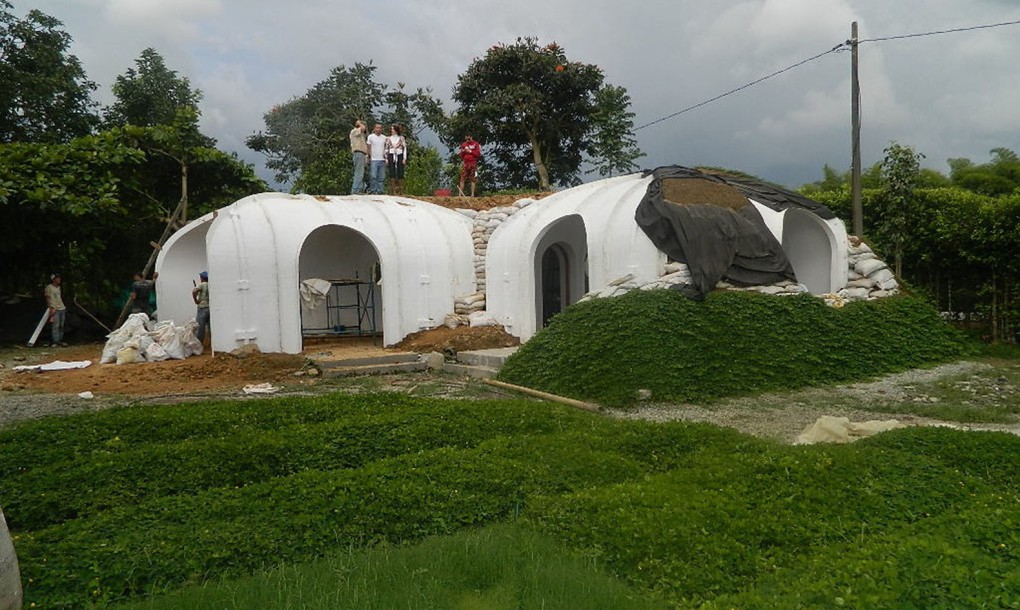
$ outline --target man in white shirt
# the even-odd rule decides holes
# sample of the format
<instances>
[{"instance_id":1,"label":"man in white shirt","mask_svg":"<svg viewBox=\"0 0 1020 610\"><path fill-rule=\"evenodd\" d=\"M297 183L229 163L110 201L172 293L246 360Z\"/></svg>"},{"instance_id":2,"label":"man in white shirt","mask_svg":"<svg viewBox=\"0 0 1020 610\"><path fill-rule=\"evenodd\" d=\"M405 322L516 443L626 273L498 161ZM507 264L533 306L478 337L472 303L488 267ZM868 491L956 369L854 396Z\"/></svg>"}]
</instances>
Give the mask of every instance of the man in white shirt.
<instances>
[{"instance_id":1,"label":"man in white shirt","mask_svg":"<svg viewBox=\"0 0 1020 610\"><path fill-rule=\"evenodd\" d=\"M369 152L370 163L369 184L369 192L376 194L383 194L384 185L386 170L386 161L385 154L387 137L382 134L383 126L377 122L373 129L373 133L368 136L367 141Z\"/></svg>"},{"instance_id":2,"label":"man in white shirt","mask_svg":"<svg viewBox=\"0 0 1020 610\"><path fill-rule=\"evenodd\" d=\"M63 339L66 308L62 300L61 287L62 279L60 274L51 274L51 283L45 287L44 293L49 311L49 320L51 324L52 340L51 347L63 346L67 346Z\"/></svg>"}]
</instances>

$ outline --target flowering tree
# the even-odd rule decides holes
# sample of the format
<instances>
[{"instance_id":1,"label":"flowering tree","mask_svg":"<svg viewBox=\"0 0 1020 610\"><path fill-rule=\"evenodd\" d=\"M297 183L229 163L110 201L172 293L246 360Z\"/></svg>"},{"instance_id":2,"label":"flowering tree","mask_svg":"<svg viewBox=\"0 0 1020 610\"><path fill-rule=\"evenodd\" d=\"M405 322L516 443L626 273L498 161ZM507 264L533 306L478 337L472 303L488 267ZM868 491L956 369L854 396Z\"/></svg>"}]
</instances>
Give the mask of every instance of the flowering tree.
<instances>
[{"instance_id":1,"label":"flowering tree","mask_svg":"<svg viewBox=\"0 0 1020 610\"><path fill-rule=\"evenodd\" d=\"M521 187L534 185L533 178L537 176L538 187L545 190L555 183L566 187L577 182L579 169L586 153L592 152L592 137L596 131L595 115L597 110L596 95L604 83L602 71L595 65L569 61L563 49L555 42L541 47L535 38L518 38L514 44L492 46L481 59L476 59L458 79L452 98L459 106L448 123L446 137L448 145L456 145L464 134L469 132L486 146L486 158L498 171L500 186Z\"/></svg>"}]
</instances>

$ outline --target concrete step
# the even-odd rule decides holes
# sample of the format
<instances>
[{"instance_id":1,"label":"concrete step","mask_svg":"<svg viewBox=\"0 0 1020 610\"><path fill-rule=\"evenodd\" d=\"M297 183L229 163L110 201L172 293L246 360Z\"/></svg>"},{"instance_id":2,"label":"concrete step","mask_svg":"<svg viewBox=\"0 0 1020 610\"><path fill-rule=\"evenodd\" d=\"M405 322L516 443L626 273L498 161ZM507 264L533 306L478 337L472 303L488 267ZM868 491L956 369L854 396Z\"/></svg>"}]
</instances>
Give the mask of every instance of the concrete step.
<instances>
[{"instance_id":1,"label":"concrete step","mask_svg":"<svg viewBox=\"0 0 1020 610\"><path fill-rule=\"evenodd\" d=\"M421 361L411 362L384 364L373 364L357 366L343 366L323 368L322 372L324 378L366 375L392 374L396 373L417 372L426 370L426 363Z\"/></svg>"},{"instance_id":2,"label":"concrete step","mask_svg":"<svg viewBox=\"0 0 1020 610\"><path fill-rule=\"evenodd\" d=\"M457 359L459 363L472 366L488 368L498 370L503 364L508 357L517 351L518 347L511 347L507 348L499 348L480 350L461 351L457 353Z\"/></svg>"},{"instance_id":3,"label":"concrete step","mask_svg":"<svg viewBox=\"0 0 1020 610\"><path fill-rule=\"evenodd\" d=\"M317 358L312 355L312 359L322 370L337 368L345 368L384 365L406 364L415 363L421 360L420 356L415 353L399 353L376 356L353 358L340 359L326 358Z\"/></svg>"},{"instance_id":4,"label":"concrete step","mask_svg":"<svg viewBox=\"0 0 1020 610\"><path fill-rule=\"evenodd\" d=\"M444 364L443 370L448 373L455 374L484 379L491 379L495 377L498 371L497 369L489 367L468 365L448 362Z\"/></svg>"}]
</instances>

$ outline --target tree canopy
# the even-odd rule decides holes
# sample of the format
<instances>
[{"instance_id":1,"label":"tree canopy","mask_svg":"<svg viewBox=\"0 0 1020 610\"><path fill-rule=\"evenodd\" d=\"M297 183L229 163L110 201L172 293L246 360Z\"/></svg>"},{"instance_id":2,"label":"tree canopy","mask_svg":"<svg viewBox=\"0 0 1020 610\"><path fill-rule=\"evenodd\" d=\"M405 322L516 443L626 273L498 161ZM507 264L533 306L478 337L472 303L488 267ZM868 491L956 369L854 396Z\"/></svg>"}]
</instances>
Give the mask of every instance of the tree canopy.
<instances>
[{"instance_id":1,"label":"tree canopy","mask_svg":"<svg viewBox=\"0 0 1020 610\"><path fill-rule=\"evenodd\" d=\"M98 120L95 113L96 103L90 98L97 85L88 79L78 59L67 51L73 38L62 30L60 21L37 10L31 10L23 20L14 16L9 0L0 0L0 142L66 142L75 137L89 134Z\"/></svg>"},{"instance_id":2,"label":"tree canopy","mask_svg":"<svg viewBox=\"0 0 1020 610\"><path fill-rule=\"evenodd\" d=\"M294 190L324 194L349 194L351 184L351 172L349 134L356 120L363 120L371 127L373 123L398 124L404 126L404 135L410 145L409 157L414 158L417 130L435 119L439 105L428 89L418 89L411 93L406 92L403 82L392 88L375 81L376 66L357 63L349 67L341 65L332 69L328 77L315 85L301 96L274 106L264 114L266 129L246 138L247 147L267 155L266 166L274 170L277 181L293 183ZM409 162L408 172L416 166Z\"/></svg>"},{"instance_id":3,"label":"tree canopy","mask_svg":"<svg viewBox=\"0 0 1020 610\"><path fill-rule=\"evenodd\" d=\"M516 187L535 186L546 191L553 184L568 186L579 182L578 174L586 153L592 152L592 136L596 130L595 115L598 109L596 96L603 84L603 73L597 66L567 59L564 49L554 42L541 47L536 38L518 38L514 44L498 44L488 49L484 56L472 62L455 85L453 99L459 105L449 121L445 141L452 147L468 131L487 147L486 158L493 166L501 186Z\"/></svg>"},{"instance_id":4,"label":"tree canopy","mask_svg":"<svg viewBox=\"0 0 1020 610\"><path fill-rule=\"evenodd\" d=\"M202 97L201 92L192 88L188 78L179 76L177 72L168 68L162 56L154 48L146 48L135 61L136 67L128 69L124 74L117 76L112 88L116 101L103 111L105 122L110 126L134 125L144 127L173 124L177 119L177 113L182 108L197 109Z\"/></svg>"},{"instance_id":5,"label":"tree canopy","mask_svg":"<svg viewBox=\"0 0 1020 610\"><path fill-rule=\"evenodd\" d=\"M595 95L596 111L593 117L596 127L592 145L593 164L601 177L627 173L637 168L635 161L645 155L637 146L633 133L634 129L633 119L635 115L630 109L631 99L625 88L606 84Z\"/></svg>"}]
</instances>

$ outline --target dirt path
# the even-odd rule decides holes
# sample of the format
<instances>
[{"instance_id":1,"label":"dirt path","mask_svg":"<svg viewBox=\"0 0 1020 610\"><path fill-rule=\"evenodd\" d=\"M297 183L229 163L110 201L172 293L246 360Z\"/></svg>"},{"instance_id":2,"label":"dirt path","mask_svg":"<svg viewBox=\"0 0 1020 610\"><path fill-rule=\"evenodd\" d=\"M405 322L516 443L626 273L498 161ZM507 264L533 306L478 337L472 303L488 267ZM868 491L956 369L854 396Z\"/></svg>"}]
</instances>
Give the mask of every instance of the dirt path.
<instances>
[{"instance_id":1,"label":"dirt path","mask_svg":"<svg viewBox=\"0 0 1020 610\"><path fill-rule=\"evenodd\" d=\"M361 357L403 350L385 350L366 339L358 341L328 341L310 344L302 355L254 354L243 358L227 354L206 354L180 361L128 365L98 364L102 348L98 343L62 348L12 348L0 350L0 428L30 418L97 410L125 404L162 404L207 398L259 398L243 394L244 386L271 383L282 394L318 394L337 391L348 392L392 391L425 396L498 398L516 395L498 391L472 380L452 375L428 373L380 376L368 378L322 379L309 361ZM728 399L711 405L642 404L631 410L606 410L611 417L660 421L702 421L729 427L757 436L790 443L821 415L844 416L855 422L896 419L907 425L938 425L946 422L909 413L908 405L938 403L940 393L963 394L962 402L975 404L975 409L1003 405L1020 414L1020 364L1006 362L1000 370L987 363L959 362L928 369L918 369L868 382ZM416 337L401 347L418 351L441 351L453 340L484 343L481 335L460 338L444 331L428 337ZM56 361L90 360L92 365L84 369L38 373L13 373L13 366ZM1020 423L991 424L948 424L971 429L1001 430L1020 434ZM91 392L92 398L79 397L82 392Z\"/></svg>"}]
</instances>

